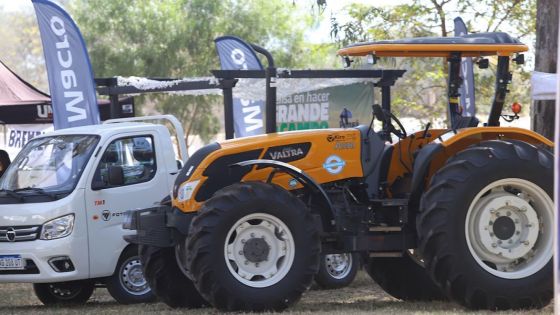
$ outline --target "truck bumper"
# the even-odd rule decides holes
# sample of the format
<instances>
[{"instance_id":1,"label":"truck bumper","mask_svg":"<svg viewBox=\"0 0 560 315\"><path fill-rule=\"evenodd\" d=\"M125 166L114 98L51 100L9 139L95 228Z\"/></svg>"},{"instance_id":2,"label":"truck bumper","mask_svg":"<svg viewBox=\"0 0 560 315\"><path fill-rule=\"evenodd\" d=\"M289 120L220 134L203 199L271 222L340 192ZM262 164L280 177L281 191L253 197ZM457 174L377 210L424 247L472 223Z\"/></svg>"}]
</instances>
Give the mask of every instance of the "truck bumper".
<instances>
[{"instance_id":1,"label":"truck bumper","mask_svg":"<svg viewBox=\"0 0 560 315\"><path fill-rule=\"evenodd\" d=\"M196 213L184 213L170 206L157 206L159 207L126 211L123 226L124 229L135 230L137 234L124 236L125 240L130 243L160 247L171 247L176 245L186 237L190 224Z\"/></svg>"},{"instance_id":2,"label":"truck bumper","mask_svg":"<svg viewBox=\"0 0 560 315\"><path fill-rule=\"evenodd\" d=\"M0 283L20 282L35 283L43 283L62 282L89 278L88 255L87 247L84 250L84 241L71 235L67 237L55 240L39 240L13 243L5 242L0 242L0 255L20 255L25 262L25 270L4 270L0 271Z\"/></svg>"}]
</instances>

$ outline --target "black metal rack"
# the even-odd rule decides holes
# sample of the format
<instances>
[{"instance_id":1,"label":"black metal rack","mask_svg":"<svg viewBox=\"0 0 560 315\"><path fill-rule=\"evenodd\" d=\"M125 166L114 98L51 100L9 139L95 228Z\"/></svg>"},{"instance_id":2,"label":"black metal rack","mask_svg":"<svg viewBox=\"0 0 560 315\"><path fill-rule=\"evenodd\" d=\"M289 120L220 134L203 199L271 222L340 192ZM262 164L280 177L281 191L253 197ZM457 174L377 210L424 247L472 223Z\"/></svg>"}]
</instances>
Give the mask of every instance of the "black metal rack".
<instances>
[{"instance_id":1,"label":"black metal rack","mask_svg":"<svg viewBox=\"0 0 560 315\"><path fill-rule=\"evenodd\" d=\"M111 102L111 118L118 118L118 95L126 94L164 92L213 89L222 89L224 102L224 116L226 139L232 139L234 134L233 95L232 90L241 78L266 78L266 98L265 121L266 133L276 132L276 79L299 79L306 78L310 79L331 78L368 78L379 79L373 86L381 88L381 104L384 109L390 110L391 104L390 87L394 85L397 79L401 77L407 70L382 70L378 69L366 70L344 70L340 69L328 70L291 70L275 68L272 56L260 47L253 45L256 51L266 56L269 62L269 67L265 70L211 70L216 80L180 81L171 86L148 89L139 89L133 86L119 86L116 78L101 78L95 79L98 93L102 95L109 95ZM151 80L162 81L182 80L179 78L146 78Z\"/></svg>"}]
</instances>

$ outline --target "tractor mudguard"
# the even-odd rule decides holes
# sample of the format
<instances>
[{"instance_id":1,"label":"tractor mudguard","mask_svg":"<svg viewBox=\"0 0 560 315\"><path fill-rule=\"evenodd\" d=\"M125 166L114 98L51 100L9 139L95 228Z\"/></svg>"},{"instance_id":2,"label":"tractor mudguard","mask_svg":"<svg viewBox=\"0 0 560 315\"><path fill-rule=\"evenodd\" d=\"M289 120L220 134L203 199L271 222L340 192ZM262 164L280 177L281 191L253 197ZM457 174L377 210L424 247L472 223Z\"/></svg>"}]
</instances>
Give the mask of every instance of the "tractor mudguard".
<instances>
[{"instance_id":1,"label":"tractor mudguard","mask_svg":"<svg viewBox=\"0 0 560 315\"><path fill-rule=\"evenodd\" d=\"M424 146L419 152L414 162L413 175L409 205L418 205L419 200L424 190L424 185L426 177L431 177L445 162L450 157L472 145L487 140L506 140L511 139L523 141L535 145L543 145L547 147L553 147L553 143L541 135L533 131L515 127L476 127L461 129L441 134L435 141Z\"/></svg>"},{"instance_id":2,"label":"tractor mudguard","mask_svg":"<svg viewBox=\"0 0 560 315\"><path fill-rule=\"evenodd\" d=\"M318 199L321 206L320 210L324 228L330 226L335 215L335 211L329 197L320 185L315 182L315 180L308 175L302 170L294 166L284 162L264 159L252 160L244 161L232 164L230 167L251 167L255 165L259 166L261 169L266 168L274 168L274 169L269 176L269 182L275 174L275 173L282 172L290 175L306 188L309 188L313 196Z\"/></svg>"},{"instance_id":3,"label":"tractor mudguard","mask_svg":"<svg viewBox=\"0 0 560 315\"><path fill-rule=\"evenodd\" d=\"M424 146L419 152L414 162L413 170L413 174L411 186L411 194L409 202L409 205L417 205L423 190L424 190L424 186L425 178L428 174L431 162L433 157L443 149L442 145L438 143L431 143Z\"/></svg>"}]
</instances>

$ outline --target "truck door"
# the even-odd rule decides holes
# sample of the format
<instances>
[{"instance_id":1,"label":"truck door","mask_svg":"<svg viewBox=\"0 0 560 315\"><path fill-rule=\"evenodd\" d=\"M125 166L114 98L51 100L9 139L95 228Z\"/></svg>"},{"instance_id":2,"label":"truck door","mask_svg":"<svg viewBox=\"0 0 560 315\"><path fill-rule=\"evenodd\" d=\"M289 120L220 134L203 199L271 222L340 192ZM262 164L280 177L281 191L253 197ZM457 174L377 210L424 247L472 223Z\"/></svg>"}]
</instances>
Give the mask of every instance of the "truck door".
<instances>
[{"instance_id":1,"label":"truck door","mask_svg":"<svg viewBox=\"0 0 560 315\"><path fill-rule=\"evenodd\" d=\"M151 207L168 195L170 190L164 163L157 163L164 160L160 147L156 140L157 134L139 135L117 136L113 137L97 156L97 165L90 176L86 191L86 206L88 217L88 227L90 258L90 277L99 277L108 276L113 273L121 252L127 244L122 237L131 232L122 229L123 215L126 210Z\"/></svg>"}]
</instances>

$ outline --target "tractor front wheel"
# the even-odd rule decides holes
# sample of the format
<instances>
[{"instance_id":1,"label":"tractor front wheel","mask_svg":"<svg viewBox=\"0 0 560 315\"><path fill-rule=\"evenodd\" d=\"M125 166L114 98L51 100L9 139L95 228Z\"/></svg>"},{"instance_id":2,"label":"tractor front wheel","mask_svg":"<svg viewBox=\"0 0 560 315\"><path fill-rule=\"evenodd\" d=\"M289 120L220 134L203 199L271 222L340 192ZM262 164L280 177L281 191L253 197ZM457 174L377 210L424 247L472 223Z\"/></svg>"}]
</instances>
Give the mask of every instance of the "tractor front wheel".
<instances>
[{"instance_id":1,"label":"tractor front wheel","mask_svg":"<svg viewBox=\"0 0 560 315\"><path fill-rule=\"evenodd\" d=\"M308 289L318 269L320 246L319 236L312 215L303 202L279 186L258 182L248 182L235 184L222 189L206 202L192 222L187 239L186 260L188 272L193 275L194 284L202 295L214 306L222 311L276 311L284 309L299 300L303 292Z\"/></svg>"},{"instance_id":2,"label":"tractor front wheel","mask_svg":"<svg viewBox=\"0 0 560 315\"><path fill-rule=\"evenodd\" d=\"M146 245L139 245L139 255L144 272L144 276L154 294L163 302L169 306L175 308L199 308L207 304L198 292L191 281L183 272L176 257L176 251L174 247L167 247L163 248Z\"/></svg>"},{"instance_id":3,"label":"tractor front wheel","mask_svg":"<svg viewBox=\"0 0 560 315\"><path fill-rule=\"evenodd\" d=\"M515 140L503 141L495 140L480 143L461 152L451 158L432 178L430 187L421 200L421 216L417 219L420 249L432 278L450 298L470 308L479 309L516 309L545 307L553 296L553 278L552 259L554 234L553 171L553 156L548 150Z\"/></svg>"}]
</instances>

